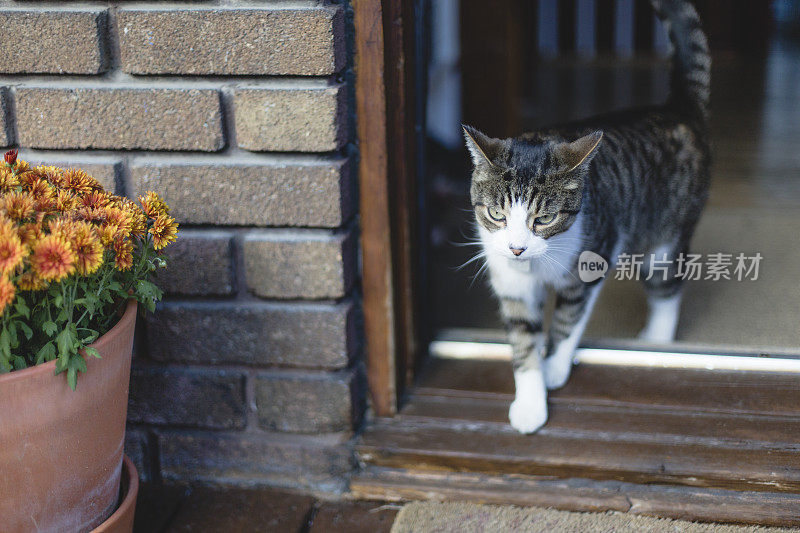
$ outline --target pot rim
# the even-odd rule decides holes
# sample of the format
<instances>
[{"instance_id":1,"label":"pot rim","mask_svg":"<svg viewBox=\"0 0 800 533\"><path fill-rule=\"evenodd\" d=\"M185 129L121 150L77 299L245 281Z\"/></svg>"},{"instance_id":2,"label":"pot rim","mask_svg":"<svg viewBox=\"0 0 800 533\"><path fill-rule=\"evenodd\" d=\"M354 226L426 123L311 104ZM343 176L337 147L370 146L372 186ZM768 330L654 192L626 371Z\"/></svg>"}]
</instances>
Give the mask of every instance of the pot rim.
<instances>
[{"instance_id":1,"label":"pot rim","mask_svg":"<svg viewBox=\"0 0 800 533\"><path fill-rule=\"evenodd\" d=\"M135 466L131 460L127 455L123 455L123 471L121 479L121 490L125 490L123 498L116 510L103 522L90 532L93 533L101 533L112 530L120 520L122 516L129 514L133 512L131 508L135 506L139 487L139 481L138 472Z\"/></svg>"},{"instance_id":2,"label":"pot rim","mask_svg":"<svg viewBox=\"0 0 800 533\"><path fill-rule=\"evenodd\" d=\"M55 359L46 363L29 367L21 370L12 371L4 374L0 374L0 385L10 383L15 380L20 380L25 379L37 373L43 373L49 370L51 374L55 375L55 367L57 360ZM128 301L125 311L118 321L112 328L88 346L99 348L105 343L104 339L111 336L121 328L124 322L135 318L137 304L136 300L132 299Z\"/></svg>"}]
</instances>

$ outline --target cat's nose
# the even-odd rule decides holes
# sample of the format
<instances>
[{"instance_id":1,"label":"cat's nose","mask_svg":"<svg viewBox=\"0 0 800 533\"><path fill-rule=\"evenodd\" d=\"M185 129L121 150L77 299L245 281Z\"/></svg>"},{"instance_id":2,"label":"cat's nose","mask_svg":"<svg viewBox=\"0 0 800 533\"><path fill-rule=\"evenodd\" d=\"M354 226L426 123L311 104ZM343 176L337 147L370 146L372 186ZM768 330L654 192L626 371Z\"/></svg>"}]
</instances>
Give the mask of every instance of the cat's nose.
<instances>
[{"instance_id":1,"label":"cat's nose","mask_svg":"<svg viewBox=\"0 0 800 533\"><path fill-rule=\"evenodd\" d=\"M520 256L526 249L526 247L523 247L517 248L512 245L509 246L509 247L514 255L516 256Z\"/></svg>"}]
</instances>

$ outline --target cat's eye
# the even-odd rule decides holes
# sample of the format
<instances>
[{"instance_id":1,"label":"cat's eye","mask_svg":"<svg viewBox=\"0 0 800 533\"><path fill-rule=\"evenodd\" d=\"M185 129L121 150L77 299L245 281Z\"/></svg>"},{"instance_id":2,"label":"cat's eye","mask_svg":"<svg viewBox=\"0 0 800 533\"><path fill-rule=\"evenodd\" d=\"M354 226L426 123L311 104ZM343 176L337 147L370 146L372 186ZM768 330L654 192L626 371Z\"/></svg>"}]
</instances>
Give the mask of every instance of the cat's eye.
<instances>
[{"instance_id":1,"label":"cat's eye","mask_svg":"<svg viewBox=\"0 0 800 533\"><path fill-rule=\"evenodd\" d=\"M537 225L547 225L551 223L555 220L556 216L555 214L546 214L548 215L543 215L536 218L534 222Z\"/></svg>"},{"instance_id":2,"label":"cat's eye","mask_svg":"<svg viewBox=\"0 0 800 533\"><path fill-rule=\"evenodd\" d=\"M488 215L494 220L499 222L505 220L505 216L501 209L495 206L491 206L487 208Z\"/></svg>"}]
</instances>

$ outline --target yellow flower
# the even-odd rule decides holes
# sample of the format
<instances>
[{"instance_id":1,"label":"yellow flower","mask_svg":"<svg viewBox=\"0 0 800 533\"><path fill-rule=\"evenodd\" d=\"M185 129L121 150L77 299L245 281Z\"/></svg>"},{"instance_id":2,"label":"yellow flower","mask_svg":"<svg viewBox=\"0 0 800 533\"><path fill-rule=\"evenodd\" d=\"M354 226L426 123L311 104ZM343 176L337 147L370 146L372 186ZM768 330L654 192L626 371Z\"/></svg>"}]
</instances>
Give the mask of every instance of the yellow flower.
<instances>
[{"instance_id":1,"label":"yellow flower","mask_svg":"<svg viewBox=\"0 0 800 533\"><path fill-rule=\"evenodd\" d=\"M147 230L147 217L139 206L134 202L126 198L123 198L121 204L121 208L127 215L130 222L130 234L138 236L143 236Z\"/></svg>"},{"instance_id":2,"label":"yellow flower","mask_svg":"<svg viewBox=\"0 0 800 533\"><path fill-rule=\"evenodd\" d=\"M120 238L115 240L113 245L115 254L115 267L117 270L124 271L130 269L133 263L133 243L128 239Z\"/></svg>"},{"instance_id":3,"label":"yellow flower","mask_svg":"<svg viewBox=\"0 0 800 533\"><path fill-rule=\"evenodd\" d=\"M72 191L80 195L88 193L98 187L99 185L97 181L85 172L79 169L68 169L63 172L63 183L61 186L65 189Z\"/></svg>"},{"instance_id":4,"label":"yellow flower","mask_svg":"<svg viewBox=\"0 0 800 533\"><path fill-rule=\"evenodd\" d=\"M103 255L104 249L91 224L84 222L77 222L71 243L75 252L76 260L76 269L79 274L84 275L90 274L96 271L103 263Z\"/></svg>"},{"instance_id":5,"label":"yellow flower","mask_svg":"<svg viewBox=\"0 0 800 533\"><path fill-rule=\"evenodd\" d=\"M47 282L38 277L34 272L28 271L30 272L24 272L18 279L17 283L21 291L34 291L41 290L47 287Z\"/></svg>"},{"instance_id":6,"label":"yellow flower","mask_svg":"<svg viewBox=\"0 0 800 533\"><path fill-rule=\"evenodd\" d=\"M94 190L80 197L79 202L83 206L96 209L103 208L109 205L110 201L108 196L105 192Z\"/></svg>"},{"instance_id":7,"label":"yellow flower","mask_svg":"<svg viewBox=\"0 0 800 533\"><path fill-rule=\"evenodd\" d=\"M34 181L38 180L43 179L43 175L35 170L27 170L23 172L17 173L15 174L19 184L22 188L27 190Z\"/></svg>"},{"instance_id":8,"label":"yellow flower","mask_svg":"<svg viewBox=\"0 0 800 533\"><path fill-rule=\"evenodd\" d=\"M112 246L116 239L118 234L118 228L115 226L104 225L97 228L98 234L102 245L108 247Z\"/></svg>"},{"instance_id":9,"label":"yellow flower","mask_svg":"<svg viewBox=\"0 0 800 533\"><path fill-rule=\"evenodd\" d=\"M35 199L35 211L52 211L55 207L55 202L56 192L45 180L38 177L35 177L23 186ZM31 173L26 173L26 175L31 175Z\"/></svg>"},{"instance_id":10,"label":"yellow flower","mask_svg":"<svg viewBox=\"0 0 800 533\"><path fill-rule=\"evenodd\" d=\"M0 279L0 313L4 311L14 300L16 290L14 285L7 276L3 275Z\"/></svg>"},{"instance_id":11,"label":"yellow flower","mask_svg":"<svg viewBox=\"0 0 800 533\"><path fill-rule=\"evenodd\" d=\"M25 161L20 159L17 159L13 169L15 173L20 174L26 171L30 168L29 164Z\"/></svg>"},{"instance_id":12,"label":"yellow flower","mask_svg":"<svg viewBox=\"0 0 800 533\"><path fill-rule=\"evenodd\" d=\"M49 220L47 226L51 235L52 234L58 236L69 242L74 238L76 227L76 222L67 218L61 217Z\"/></svg>"},{"instance_id":13,"label":"yellow flower","mask_svg":"<svg viewBox=\"0 0 800 533\"><path fill-rule=\"evenodd\" d=\"M162 214L155 218L153 224L148 231L153 237L153 243L156 250L162 249L170 243L176 240L178 225L172 217Z\"/></svg>"},{"instance_id":14,"label":"yellow flower","mask_svg":"<svg viewBox=\"0 0 800 533\"><path fill-rule=\"evenodd\" d=\"M152 191L147 191L144 196L140 196L139 199L142 205L144 213L149 217L154 219L161 215L169 215L169 209L166 203L165 204L158 194Z\"/></svg>"},{"instance_id":15,"label":"yellow flower","mask_svg":"<svg viewBox=\"0 0 800 533\"><path fill-rule=\"evenodd\" d=\"M4 274L12 272L21 262L26 254L26 250L16 232L12 232L8 233L3 233L0 237L0 271Z\"/></svg>"},{"instance_id":16,"label":"yellow flower","mask_svg":"<svg viewBox=\"0 0 800 533\"><path fill-rule=\"evenodd\" d=\"M16 229L15 223L4 214L0 214L0 236L6 236L15 233Z\"/></svg>"},{"instance_id":17,"label":"yellow flower","mask_svg":"<svg viewBox=\"0 0 800 533\"><path fill-rule=\"evenodd\" d=\"M65 190L59 190L56 196L55 203L55 210L62 212L67 212L75 208L77 203L77 199L74 194L69 191Z\"/></svg>"},{"instance_id":18,"label":"yellow flower","mask_svg":"<svg viewBox=\"0 0 800 533\"><path fill-rule=\"evenodd\" d=\"M12 191L15 187L19 185L19 181L18 179L9 168L4 166L5 167L0 167L0 192L8 192Z\"/></svg>"},{"instance_id":19,"label":"yellow flower","mask_svg":"<svg viewBox=\"0 0 800 533\"><path fill-rule=\"evenodd\" d=\"M20 225L17 229L17 233L23 245L32 248L35 243L44 235L42 227L42 217L43 213L38 213L36 222L30 222Z\"/></svg>"},{"instance_id":20,"label":"yellow flower","mask_svg":"<svg viewBox=\"0 0 800 533\"><path fill-rule=\"evenodd\" d=\"M108 207L105 211L105 224L109 226L117 227L117 236L126 238L130 235L131 227L131 219L128 213L122 209L114 207Z\"/></svg>"},{"instance_id":21,"label":"yellow flower","mask_svg":"<svg viewBox=\"0 0 800 533\"><path fill-rule=\"evenodd\" d=\"M62 168L51 166L38 166L33 169L33 171L56 187L62 188L65 182L64 177L64 172Z\"/></svg>"},{"instance_id":22,"label":"yellow flower","mask_svg":"<svg viewBox=\"0 0 800 533\"><path fill-rule=\"evenodd\" d=\"M74 270L75 256L69 244L64 238L57 235L47 235L40 239L33 247L33 253L31 257L31 265L35 273L44 280L51 281L58 281L71 274Z\"/></svg>"},{"instance_id":23,"label":"yellow flower","mask_svg":"<svg viewBox=\"0 0 800 533\"><path fill-rule=\"evenodd\" d=\"M22 191L23 192L13 192L3 195L2 200L2 208L7 214L11 218L15 220L23 220L33 215L35 211L35 203L34 198L30 193Z\"/></svg>"}]
</instances>

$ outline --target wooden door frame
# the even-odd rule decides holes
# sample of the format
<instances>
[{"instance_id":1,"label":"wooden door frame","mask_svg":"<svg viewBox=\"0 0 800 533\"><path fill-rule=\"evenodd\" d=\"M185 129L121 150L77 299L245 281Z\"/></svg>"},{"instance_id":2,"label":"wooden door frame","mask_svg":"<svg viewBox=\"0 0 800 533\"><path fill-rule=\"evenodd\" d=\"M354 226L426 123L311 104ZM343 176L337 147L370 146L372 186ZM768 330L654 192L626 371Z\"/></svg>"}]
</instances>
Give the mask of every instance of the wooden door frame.
<instances>
[{"instance_id":1,"label":"wooden door frame","mask_svg":"<svg viewBox=\"0 0 800 533\"><path fill-rule=\"evenodd\" d=\"M413 376L414 362L418 349L414 291L416 283L416 191L417 173L415 57L415 2L411 0L353 0L354 27L356 120L359 154L358 174L362 264L362 293L367 374L373 412L379 416L390 416L397 412L399 398Z\"/></svg>"}]
</instances>

